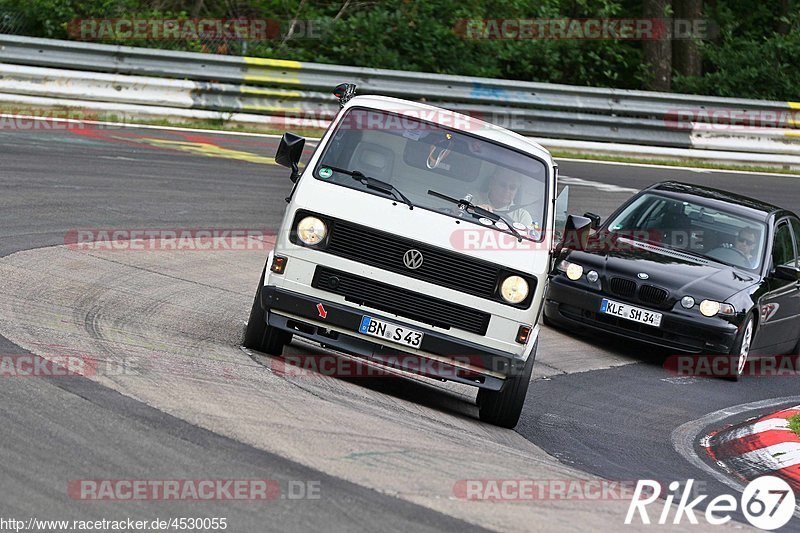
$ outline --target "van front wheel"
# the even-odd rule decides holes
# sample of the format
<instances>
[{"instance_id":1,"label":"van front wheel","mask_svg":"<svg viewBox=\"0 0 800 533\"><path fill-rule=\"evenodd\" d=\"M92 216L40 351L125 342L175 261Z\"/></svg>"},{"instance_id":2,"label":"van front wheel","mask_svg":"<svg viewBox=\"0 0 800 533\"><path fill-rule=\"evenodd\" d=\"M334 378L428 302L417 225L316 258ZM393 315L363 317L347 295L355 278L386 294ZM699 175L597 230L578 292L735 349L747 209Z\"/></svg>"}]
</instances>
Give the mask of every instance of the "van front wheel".
<instances>
[{"instance_id":1,"label":"van front wheel","mask_svg":"<svg viewBox=\"0 0 800 533\"><path fill-rule=\"evenodd\" d=\"M538 343L538 338L521 373L508 378L500 391L492 391L484 389L479 390L477 397L480 420L502 427L511 429L517 425L523 408L531 376Z\"/></svg>"},{"instance_id":2,"label":"van front wheel","mask_svg":"<svg viewBox=\"0 0 800 533\"><path fill-rule=\"evenodd\" d=\"M270 355L281 355L285 344L291 342L292 334L288 333L268 325L266 321L266 315L261 305L261 292L263 285L265 273L263 273L256 292L248 321L243 342L245 347L263 352Z\"/></svg>"}]
</instances>

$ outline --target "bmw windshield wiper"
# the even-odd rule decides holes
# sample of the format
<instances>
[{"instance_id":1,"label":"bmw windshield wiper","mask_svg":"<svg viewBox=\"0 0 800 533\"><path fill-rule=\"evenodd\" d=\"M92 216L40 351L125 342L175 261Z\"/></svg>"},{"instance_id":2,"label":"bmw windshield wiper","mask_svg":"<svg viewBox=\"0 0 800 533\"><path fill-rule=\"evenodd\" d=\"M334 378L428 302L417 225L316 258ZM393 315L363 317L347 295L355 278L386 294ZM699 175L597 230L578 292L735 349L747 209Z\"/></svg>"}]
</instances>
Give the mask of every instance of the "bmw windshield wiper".
<instances>
[{"instance_id":1,"label":"bmw windshield wiper","mask_svg":"<svg viewBox=\"0 0 800 533\"><path fill-rule=\"evenodd\" d=\"M335 172L339 172L350 176L364 185L369 188L390 194L410 207L408 209L413 209L414 205L402 192L391 184L365 175L361 172L357 170L348 170L325 165Z\"/></svg>"},{"instance_id":2,"label":"bmw windshield wiper","mask_svg":"<svg viewBox=\"0 0 800 533\"><path fill-rule=\"evenodd\" d=\"M433 190L428 190L428 194L455 204L462 210L476 217L484 217L496 222L500 221L504 223L513 235L517 237L520 243L523 237L513 225L514 223L504 216L480 207L472 203L466 199L457 199L443 194ZM495 228L501 231L503 230L494 224Z\"/></svg>"}]
</instances>

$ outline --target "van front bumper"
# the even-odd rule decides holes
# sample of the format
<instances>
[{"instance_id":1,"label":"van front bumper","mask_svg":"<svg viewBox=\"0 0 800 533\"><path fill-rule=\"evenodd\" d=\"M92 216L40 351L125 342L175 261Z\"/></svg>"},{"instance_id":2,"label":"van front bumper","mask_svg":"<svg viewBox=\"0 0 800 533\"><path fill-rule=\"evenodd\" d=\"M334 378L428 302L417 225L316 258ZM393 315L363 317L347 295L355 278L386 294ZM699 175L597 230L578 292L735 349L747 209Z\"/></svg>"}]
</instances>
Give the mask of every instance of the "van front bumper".
<instances>
[{"instance_id":1,"label":"van front bumper","mask_svg":"<svg viewBox=\"0 0 800 533\"><path fill-rule=\"evenodd\" d=\"M462 383L490 390L500 390L507 378L523 371L526 361L517 355L488 348L436 331L416 326L405 326L425 334L418 350L359 333L359 327L365 315L394 324L405 325L403 321L366 310L362 310L271 286L264 286L261 290L261 305L267 316L267 321L270 326L319 343L342 352L365 358L369 361L429 377ZM536 327L527 342L533 343L538 332Z\"/></svg>"}]
</instances>

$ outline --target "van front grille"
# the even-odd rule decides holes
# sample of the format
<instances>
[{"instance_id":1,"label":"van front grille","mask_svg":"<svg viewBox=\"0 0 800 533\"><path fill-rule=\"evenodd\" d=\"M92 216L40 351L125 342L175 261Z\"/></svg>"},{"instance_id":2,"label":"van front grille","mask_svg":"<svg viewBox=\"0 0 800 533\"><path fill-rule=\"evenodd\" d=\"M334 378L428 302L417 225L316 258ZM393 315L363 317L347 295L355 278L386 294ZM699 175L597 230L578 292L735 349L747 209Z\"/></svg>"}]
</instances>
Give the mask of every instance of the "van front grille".
<instances>
[{"instance_id":1,"label":"van front grille","mask_svg":"<svg viewBox=\"0 0 800 533\"><path fill-rule=\"evenodd\" d=\"M387 312L445 329L454 328L485 336L488 326L490 315L481 311L377 281L317 265L312 282L313 287L343 296L347 301Z\"/></svg>"},{"instance_id":2,"label":"van front grille","mask_svg":"<svg viewBox=\"0 0 800 533\"><path fill-rule=\"evenodd\" d=\"M476 259L464 254L449 251L341 220L334 220L327 246L323 251L358 262L462 292L489 299L496 299L496 290L501 268L491 263ZM423 260L418 269L410 269L405 266L403 258L406 252L413 249L421 252Z\"/></svg>"}]
</instances>

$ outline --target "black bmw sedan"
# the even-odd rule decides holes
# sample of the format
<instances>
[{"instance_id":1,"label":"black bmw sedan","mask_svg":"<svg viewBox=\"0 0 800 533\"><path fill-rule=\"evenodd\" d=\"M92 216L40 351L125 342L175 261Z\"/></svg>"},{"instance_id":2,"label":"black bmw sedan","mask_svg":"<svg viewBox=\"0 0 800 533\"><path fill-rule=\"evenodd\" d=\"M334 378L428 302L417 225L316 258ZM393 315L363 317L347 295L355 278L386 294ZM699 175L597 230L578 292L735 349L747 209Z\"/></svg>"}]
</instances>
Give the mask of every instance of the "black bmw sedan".
<instances>
[{"instance_id":1,"label":"black bmw sedan","mask_svg":"<svg viewBox=\"0 0 800 533\"><path fill-rule=\"evenodd\" d=\"M663 182L644 189L617 210L587 238L565 245L556 259L550 277L544 312L548 322L572 330L599 330L684 352L728 356L732 378L742 377L748 357L797 353L800 348L800 221L792 212L749 198L719 190L673 182Z\"/></svg>"}]
</instances>

